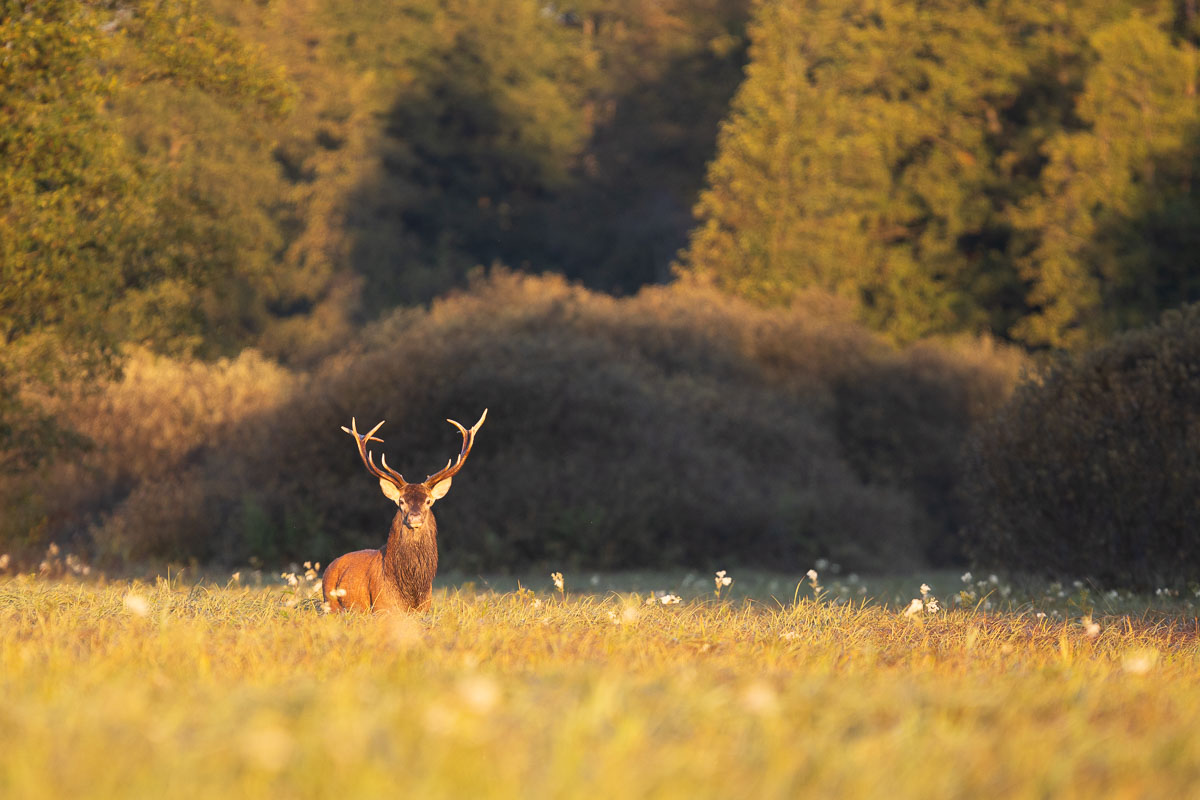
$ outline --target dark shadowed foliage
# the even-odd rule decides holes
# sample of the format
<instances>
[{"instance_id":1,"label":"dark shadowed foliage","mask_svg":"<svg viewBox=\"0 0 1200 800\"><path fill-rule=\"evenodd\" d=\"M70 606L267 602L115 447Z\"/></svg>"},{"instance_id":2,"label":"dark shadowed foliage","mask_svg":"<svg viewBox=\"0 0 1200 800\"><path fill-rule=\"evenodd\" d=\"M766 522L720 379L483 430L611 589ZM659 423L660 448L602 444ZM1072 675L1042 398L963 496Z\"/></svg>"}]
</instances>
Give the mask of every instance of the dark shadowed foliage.
<instances>
[{"instance_id":1,"label":"dark shadowed foliage","mask_svg":"<svg viewBox=\"0 0 1200 800\"><path fill-rule=\"evenodd\" d=\"M1125 334L1091 353L1054 364L1037 380L1022 385L1004 410L980 429L971 446L965 488L976 521L966 544L978 562L1063 577L1092 576L1105 585L1145 588L1182 586L1196 581L1200 568L1200 539L1195 535L1200 514L1200 305L1168 313L1157 326Z\"/></svg>"},{"instance_id":2,"label":"dark shadowed foliage","mask_svg":"<svg viewBox=\"0 0 1200 800\"><path fill-rule=\"evenodd\" d=\"M71 469L48 537L83 531L95 552L113 563L163 557L227 561L327 558L355 546L380 545L394 510L361 465L350 437L338 430L355 416L362 428L386 418L377 450L411 480L422 479L457 452L458 434L443 417L471 423L485 407L491 409L471 459L438 509L443 564L466 569L499 569L541 564L603 568L680 564L738 563L802 567L823 556L855 569L894 567L956 556L946 544L957 513L943 501L955 481L954 456L971 423L1004 397L1021 359L991 346L925 346L901 352L840 314L828 299L767 311L705 289L683 286L645 290L633 298L616 299L551 279L499 272L425 310L395 312L309 375L294 376L262 360L239 359L202 381L179 374L144 382L119 402L73 410L81 426L106 443ZM177 392L181 412L174 420L162 392ZM154 420L141 420L138 406L153 408ZM164 362L149 372L179 371Z\"/></svg>"}]
</instances>

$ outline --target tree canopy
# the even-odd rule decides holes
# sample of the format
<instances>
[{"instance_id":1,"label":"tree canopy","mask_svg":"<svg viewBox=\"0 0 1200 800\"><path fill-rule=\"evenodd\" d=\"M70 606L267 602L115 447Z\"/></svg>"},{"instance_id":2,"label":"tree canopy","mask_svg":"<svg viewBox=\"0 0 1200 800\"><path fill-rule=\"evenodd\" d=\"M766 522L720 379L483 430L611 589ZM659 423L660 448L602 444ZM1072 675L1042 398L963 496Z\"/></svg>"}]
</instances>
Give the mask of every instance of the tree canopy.
<instances>
[{"instance_id":1,"label":"tree canopy","mask_svg":"<svg viewBox=\"0 0 1200 800\"><path fill-rule=\"evenodd\" d=\"M1197 296L1195 162L1196 19L1191 6L1164 2L1063 4L972 2L901 3L763 0L755 5L749 68L720 135L719 148L696 210L698 223L678 268L763 303L784 303L806 288L826 289L850 298L866 321L905 340L940 331L985 330L1039 346L1072 347L1090 342Z\"/></svg>"}]
</instances>

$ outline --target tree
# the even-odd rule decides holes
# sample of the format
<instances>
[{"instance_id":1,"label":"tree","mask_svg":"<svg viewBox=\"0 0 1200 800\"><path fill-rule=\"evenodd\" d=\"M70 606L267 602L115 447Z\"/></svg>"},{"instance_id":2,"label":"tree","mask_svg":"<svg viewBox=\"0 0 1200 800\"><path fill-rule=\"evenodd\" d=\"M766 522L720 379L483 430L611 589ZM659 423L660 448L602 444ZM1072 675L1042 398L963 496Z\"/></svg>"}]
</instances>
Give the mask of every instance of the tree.
<instances>
[{"instance_id":1,"label":"tree","mask_svg":"<svg viewBox=\"0 0 1200 800\"><path fill-rule=\"evenodd\" d=\"M698 225L681 260L681 271L705 277L736 293L765 302L784 302L806 287L819 287L853 299L866 320L902 338L977 323L978 305L971 296L972 278L958 248L964 238L985 236L1002 223L992 202L994 153L991 138L999 132L998 112L1016 92L1026 67L1007 41L1004 28L975 4L944 2L932 9L906 4L846 3L823 0L802 4L765 0L759 4L752 31L751 64L719 138L718 155L709 170L709 184L696 209Z\"/></svg>"},{"instance_id":2,"label":"tree","mask_svg":"<svg viewBox=\"0 0 1200 800\"><path fill-rule=\"evenodd\" d=\"M136 153L106 110L128 89L154 81L190 82L209 91L282 110L288 90L233 39L222 35L191 3L165 4L145 0L113 8L107 3L66 0L0 0L0 336L0 468L20 468L36 461L56 432L20 401L21 391L35 385L51 391L60 380L113 370L118 343L145 334L143 324L152 320L153 330L203 327L194 318L197 291L224 281L234 266L196 256L208 246L210 231L190 225L167 175Z\"/></svg>"},{"instance_id":3,"label":"tree","mask_svg":"<svg viewBox=\"0 0 1200 800\"><path fill-rule=\"evenodd\" d=\"M1161 309L1196 297L1195 171L1195 15L1191 5L1154 0L1066 4L977 2L898 3L760 0L756 7L750 67L722 133L696 213L697 225L677 269L763 303L783 303L810 286L849 296L867 322L902 339L938 332L987 330L1038 346L1077 346L1117 329L1152 319Z\"/></svg>"},{"instance_id":4,"label":"tree","mask_svg":"<svg viewBox=\"0 0 1200 800\"><path fill-rule=\"evenodd\" d=\"M1200 298L1200 108L1195 101L1199 64L1194 44L1171 33L1172 16L1160 14L1158 20L1137 15L1103 26L1089 40L1096 57L1076 106L1083 129L1061 132L1047 144L1042 193L1030 199L1016 219L1032 245L1018 263L1028 284L1030 313L1016 328L1016 335L1032 345L1073 348L1091 345L1119 330L1149 324L1164 310Z\"/></svg>"}]
</instances>

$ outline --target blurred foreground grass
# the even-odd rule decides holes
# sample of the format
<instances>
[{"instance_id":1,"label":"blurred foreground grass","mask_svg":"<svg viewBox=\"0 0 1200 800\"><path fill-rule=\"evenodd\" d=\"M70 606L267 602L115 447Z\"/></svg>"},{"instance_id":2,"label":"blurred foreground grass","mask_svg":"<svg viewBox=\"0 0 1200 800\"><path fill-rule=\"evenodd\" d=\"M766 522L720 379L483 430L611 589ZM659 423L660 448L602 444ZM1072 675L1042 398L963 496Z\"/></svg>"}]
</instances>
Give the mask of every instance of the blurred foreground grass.
<instances>
[{"instance_id":1,"label":"blurred foreground grass","mask_svg":"<svg viewBox=\"0 0 1200 800\"><path fill-rule=\"evenodd\" d=\"M1027 610L954 609L904 615L901 607L813 601L811 589L773 601L714 599L712 578L681 599L608 590L654 579L648 576L581 576L591 594L575 594L568 574L566 594L467 586L440 590L430 615L390 617L326 616L308 595L309 582L258 587L126 582L60 583L29 578L0 579L0 798L421 797L1185 797L1200 792L1200 658L1195 620L1183 610L1080 619L1065 600L1058 618Z\"/></svg>"}]
</instances>

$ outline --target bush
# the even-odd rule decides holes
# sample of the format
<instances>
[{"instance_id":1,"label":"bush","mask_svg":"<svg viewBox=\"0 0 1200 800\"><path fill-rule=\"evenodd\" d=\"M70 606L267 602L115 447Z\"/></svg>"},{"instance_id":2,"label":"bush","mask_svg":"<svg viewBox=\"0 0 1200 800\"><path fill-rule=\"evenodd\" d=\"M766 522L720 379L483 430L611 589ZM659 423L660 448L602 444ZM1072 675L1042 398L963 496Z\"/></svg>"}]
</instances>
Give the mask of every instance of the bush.
<instances>
[{"instance_id":1,"label":"bush","mask_svg":"<svg viewBox=\"0 0 1200 800\"><path fill-rule=\"evenodd\" d=\"M932 345L899 351L816 297L791 309L764 310L695 286L657 287L620 300L557 280L497 272L429 308L401 310L357 335L353 343L306 374L291 374L256 356L237 369L161 360L159 381L139 379L137 370L105 392L126 398L131 411L111 400L76 409L98 446L85 460L106 492L91 489L72 521L88 520L96 552L114 562L163 557L222 561L320 559L360 546L379 546L393 513L357 458L352 440L338 429L354 416L363 427L385 418L380 451L411 479L423 478L457 451L458 435L442 418L473 422L485 406L491 409L471 460L438 510L444 564L466 570L541 566L607 568L740 563L804 568L824 556L853 569L892 568L944 555L953 513L945 508L945 489L954 485L954 457L970 423L1004 397L1019 359L986 345ZM240 395L221 396L233 374L245 385ZM139 461L139 440L165 450Z\"/></svg>"},{"instance_id":2,"label":"bush","mask_svg":"<svg viewBox=\"0 0 1200 800\"><path fill-rule=\"evenodd\" d=\"M1166 314L1157 326L1127 334L1086 355L1057 362L1018 389L1010 403L994 419L981 426L969 450L968 477L963 486L975 520L967 547L978 562L1065 577L1091 576L1104 585L1146 588L1182 585L1200 575L1200 537L1196 536L1200 510L1200 305Z\"/></svg>"}]
</instances>

